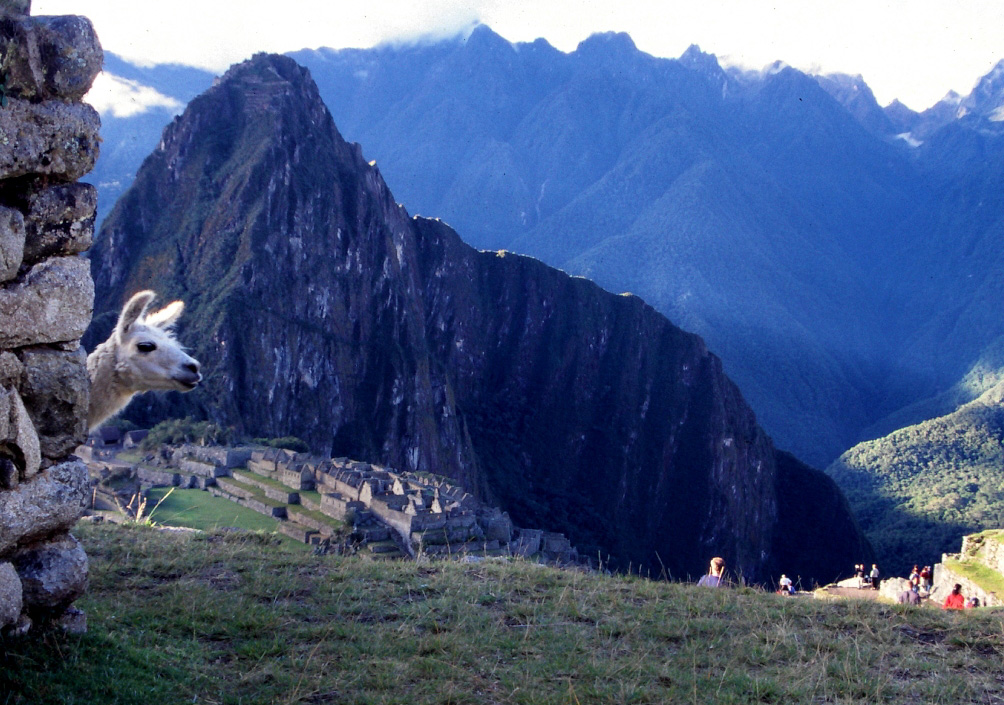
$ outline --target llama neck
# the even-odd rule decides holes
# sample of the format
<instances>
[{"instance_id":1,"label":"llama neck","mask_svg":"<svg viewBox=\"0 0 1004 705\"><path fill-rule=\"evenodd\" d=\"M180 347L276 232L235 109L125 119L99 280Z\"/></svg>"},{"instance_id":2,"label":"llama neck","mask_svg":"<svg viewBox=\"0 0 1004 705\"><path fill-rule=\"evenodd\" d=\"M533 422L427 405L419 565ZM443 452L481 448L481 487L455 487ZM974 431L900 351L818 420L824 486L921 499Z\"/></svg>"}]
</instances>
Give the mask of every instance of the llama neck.
<instances>
[{"instance_id":1,"label":"llama neck","mask_svg":"<svg viewBox=\"0 0 1004 705\"><path fill-rule=\"evenodd\" d=\"M90 396L88 414L88 424L91 429L96 428L127 405L136 392L128 388L121 379L117 371L115 348L109 340L97 347L87 358L87 365L90 382Z\"/></svg>"}]
</instances>

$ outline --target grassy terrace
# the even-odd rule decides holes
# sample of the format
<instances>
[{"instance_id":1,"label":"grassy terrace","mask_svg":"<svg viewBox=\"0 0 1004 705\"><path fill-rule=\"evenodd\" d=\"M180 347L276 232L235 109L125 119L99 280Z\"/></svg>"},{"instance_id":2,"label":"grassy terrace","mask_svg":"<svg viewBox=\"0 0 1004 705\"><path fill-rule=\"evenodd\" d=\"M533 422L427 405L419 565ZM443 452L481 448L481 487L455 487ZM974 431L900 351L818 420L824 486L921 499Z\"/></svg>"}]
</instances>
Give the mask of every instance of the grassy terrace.
<instances>
[{"instance_id":1,"label":"grassy terrace","mask_svg":"<svg viewBox=\"0 0 1004 705\"><path fill-rule=\"evenodd\" d=\"M427 704L460 703L1000 703L1004 702L1004 622L1001 611L982 610L952 613L851 600L834 602L782 597L747 589L710 589L554 569L523 562L373 562L296 550L261 534L216 533L176 535L147 528L79 525L77 532L91 559L91 591L77 603L88 613L89 631L80 637L42 631L29 640L0 640L0 704L136 703L140 704L375 703Z\"/></svg>"},{"instance_id":2,"label":"grassy terrace","mask_svg":"<svg viewBox=\"0 0 1004 705\"><path fill-rule=\"evenodd\" d=\"M252 495L251 499L257 500L269 507L288 507L286 503L274 500L266 496L264 490L258 487L231 477L221 477L216 479L219 490L227 491L227 486L232 486L248 492Z\"/></svg>"},{"instance_id":3,"label":"grassy terrace","mask_svg":"<svg viewBox=\"0 0 1004 705\"><path fill-rule=\"evenodd\" d=\"M249 478L254 481L281 491L289 493L296 492L300 490L293 489L279 481L267 476L259 474L245 468L237 468L231 471L234 478L246 484L249 484L248 480L242 478Z\"/></svg>"},{"instance_id":4,"label":"grassy terrace","mask_svg":"<svg viewBox=\"0 0 1004 705\"><path fill-rule=\"evenodd\" d=\"M289 505L287 509L291 516L295 514L300 514L330 526L337 529L348 529L345 523L338 520L321 512L310 510L300 505Z\"/></svg>"},{"instance_id":5,"label":"grassy terrace","mask_svg":"<svg viewBox=\"0 0 1004 705\"><path fill-rule=\"evenodd\" d=\"M320 504L322 497L322 492L315 490L300 490L299 493L302 502L305 499L309 500L315 503Z\"/></svg>"},{"instance_id":6,"label":"grassy terrace","mask_svg":"<svg viewBox=\"0 0 1004 705\"><path fill-rule=\"evenodd\" d=\"M210 531L226 527L233 527L254 531L273 532L277 530L277 520L223 498L215 497L206 491L195 489L174 489L168 496L169 488L154 488L149 491L149 499L147 505L147 514L155 523L170 526L178 526Z\"/></svg>"},{"instance_id":7,"label":"grassy terrace","mask_svg":"<svg viewBox=\"0 0 1004 705\"><path fill-rule=\"evenodd\" d=\"M1004 596L1004 576L982 564L970 561L947 560L944 564L946 568L973 581L985 590L995 593L1000 596Z\"/></svg>"},{"instance_id":8,"label":"grassy terrace","mask_svg":"<svg viewBox=\"0 0 1004 705\"><path fill-rule=\"evenodd\" d=\"M157 525L191 528L206 531L214 531L227 528L235 528L272 535L274 540L301 551L310 547L285 535L277 533L279 521L227 499L216 497L205 491L196 489L174 490L169 492L169 488L152 488L149 493L147 516Z\"/></svg>"}]
</instances>

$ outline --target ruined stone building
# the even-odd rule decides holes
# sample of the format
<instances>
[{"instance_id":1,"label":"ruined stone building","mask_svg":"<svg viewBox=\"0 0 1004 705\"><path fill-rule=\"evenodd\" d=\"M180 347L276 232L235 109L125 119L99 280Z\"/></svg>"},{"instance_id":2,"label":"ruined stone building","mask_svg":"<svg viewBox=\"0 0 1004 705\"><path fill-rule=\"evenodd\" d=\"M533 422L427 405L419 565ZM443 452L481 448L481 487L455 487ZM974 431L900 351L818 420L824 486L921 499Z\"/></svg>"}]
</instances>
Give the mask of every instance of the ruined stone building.
<instances>
[{"instance_id":1,"label":"ruined stone building","mask_svg":"<svg viewBox=\"0 0 1004 705\"><path fill-rule=\"evenodd\" d=\"M580 562L579 554L564 534L515 526L506 512L484 503L444 478L427 473L402 472L349 458L324 458L280 449L251 446L237 448L190 445L162 446L157 453L148 453L143 461L125 466L114 451L99 444L83 446L76 452L88 462L92 477L101 478L126 469L144 489L167 486L205 490L277 519L279 531L304 543L325 545L342 525L350 527L360 543L383 558L427 556L523 556L554 563L571 564Z\"/></svg>"}]
</instances>

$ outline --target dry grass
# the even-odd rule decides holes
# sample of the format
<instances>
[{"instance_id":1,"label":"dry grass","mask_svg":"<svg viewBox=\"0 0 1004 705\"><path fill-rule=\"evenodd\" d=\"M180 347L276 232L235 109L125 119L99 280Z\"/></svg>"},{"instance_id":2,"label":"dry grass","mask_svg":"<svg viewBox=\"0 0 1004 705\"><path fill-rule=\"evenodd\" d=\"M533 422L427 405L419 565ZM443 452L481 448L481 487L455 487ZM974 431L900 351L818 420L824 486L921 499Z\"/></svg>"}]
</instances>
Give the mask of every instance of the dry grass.
<instances>
[{"instance_id":1,"label":"dry grass","mask_svg":"<svg viewBox=\"0 0 1004 705\"><path fill-rule=\"evenodd\" d=\"M80 605L88 612L90 631L80 638L47 631L41 641L5 641L0 703L635 703L861 703L1004 703L1004 621L1000 612L943 613L936 610L913 610L854 600L833 602L785 598L748 589L722 590L553 569L524 562L373 562L303 553L254 534L170 535L145 527L82 527L79 533L92 559L92 588Z\"/></svg>"}]
</instances>

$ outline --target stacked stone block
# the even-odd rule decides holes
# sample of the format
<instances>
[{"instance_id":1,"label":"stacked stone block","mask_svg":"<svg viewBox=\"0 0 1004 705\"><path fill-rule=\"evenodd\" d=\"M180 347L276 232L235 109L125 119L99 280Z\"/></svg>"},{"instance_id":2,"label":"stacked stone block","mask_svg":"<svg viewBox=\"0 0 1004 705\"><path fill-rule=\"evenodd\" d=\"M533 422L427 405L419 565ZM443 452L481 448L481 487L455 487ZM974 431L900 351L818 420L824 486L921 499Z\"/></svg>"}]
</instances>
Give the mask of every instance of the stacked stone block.
<instances>
[{"instance_id":1,"label":"stacked stone block","mask_svg":"<svg viewBox=\"0 0 1004 705\"><path fill-rule=\"evenodd\" d=\"M950 559L967 563L980 564L1000 574L1004 574L1004 535L998 532L982 532L963 537L961 554L943 554L942 561L934 566L933 585L931 592L932 598L941 601L949 594L956 583L962 585L962 593L967 597L977 597L984 606L1004 606L1004 596L950 569L946 564Z\"/></svg>"},{"instance_id":2,"label":"stacked stone block","mask_svg":"<svg viewBox=\"0 0 1004 705\"><path fill-rule=\"evenodd\" d=\"M97 112L81 100L102 67L103 53L90 21L81 17L31 17L29 0L0 0L0 187L0 629L22 634L38 619L59 620L67 629L83 630L84 618L72 605L87 587L87 556L69 530L81 515L89 492L86 466L70 454L85 438L89 388L85 355L79 340L90 322L93 306L93 288L88 261L79 254L91 247L97 191L77 180L91 170L97 158L100 122Z\"/></svg>"}]
</instances>

